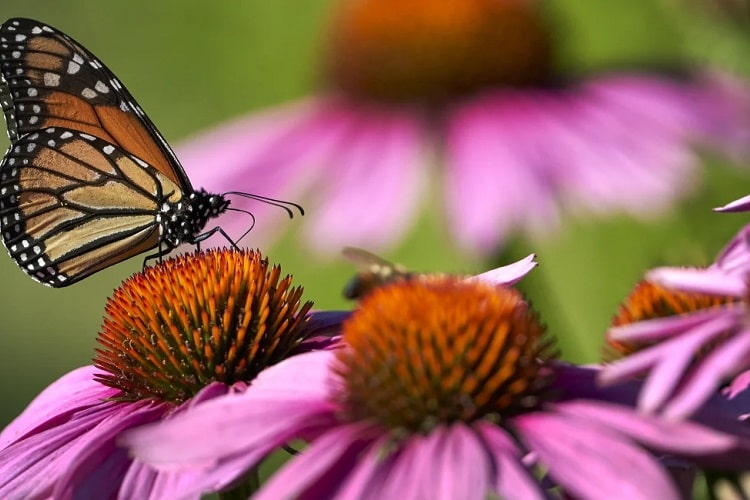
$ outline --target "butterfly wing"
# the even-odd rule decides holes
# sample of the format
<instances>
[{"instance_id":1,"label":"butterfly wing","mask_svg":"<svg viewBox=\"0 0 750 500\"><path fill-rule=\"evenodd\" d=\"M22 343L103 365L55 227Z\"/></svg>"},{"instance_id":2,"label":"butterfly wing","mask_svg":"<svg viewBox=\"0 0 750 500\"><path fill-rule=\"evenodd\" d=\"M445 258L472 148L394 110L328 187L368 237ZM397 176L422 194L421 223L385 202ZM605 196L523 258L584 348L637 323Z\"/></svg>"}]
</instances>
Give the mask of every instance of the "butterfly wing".
<instances>
[{"instance_id":1,"label":"butterfly wing","mask_svg":"<svg viewBox=\"0 0 750 500\"><path fill-rule=\"evenodd\" d=\"M11 256L24 271L36 280L54 287L67 286L99 270L159 245L159 200L177 201L183 196L178 186L161 172L125 150L92 135L61 127L51 127L40 131L23 135L14 142L0 166L0 217L3 241Z\"/></svg>"},{"instance_id":2,"label":"butterfly wing","mask_svg":"<svg viewBox=\"0 0 750 500\"><path fill-rule=\"evenodd\" d=\"M0 99L6 118L12 144L25 135L51 127L60 127L83 132L108 142L150 164L186 192L192 192L191 184L173 151L131 95L114 74L91 53L70 37L40 22L28 19L18 18L8 20L0 26Z\"/></svg>"}]
</instances>

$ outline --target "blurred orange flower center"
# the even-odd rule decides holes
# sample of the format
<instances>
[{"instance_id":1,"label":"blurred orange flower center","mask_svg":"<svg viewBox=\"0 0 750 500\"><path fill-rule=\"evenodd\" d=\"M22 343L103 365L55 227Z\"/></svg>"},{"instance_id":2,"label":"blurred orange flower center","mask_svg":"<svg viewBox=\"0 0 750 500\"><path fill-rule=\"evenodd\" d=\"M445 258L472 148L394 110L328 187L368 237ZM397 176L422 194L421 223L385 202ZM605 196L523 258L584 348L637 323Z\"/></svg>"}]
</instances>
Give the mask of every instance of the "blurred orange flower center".
<instances>
[{"instance_id":1,"label":"blurred orange flower center","mask_svg":"<svg viewBox=\"0 0 750 500\"><path fill-rule=\"evenodd\" d=\"M552 63L550 29L535 0L342 0L330 29L327 65L329 77L338 88L355 97L375 100L435 102L492 86L526 86L543 84L549 80Z\"/></svg>"}]
</instances>

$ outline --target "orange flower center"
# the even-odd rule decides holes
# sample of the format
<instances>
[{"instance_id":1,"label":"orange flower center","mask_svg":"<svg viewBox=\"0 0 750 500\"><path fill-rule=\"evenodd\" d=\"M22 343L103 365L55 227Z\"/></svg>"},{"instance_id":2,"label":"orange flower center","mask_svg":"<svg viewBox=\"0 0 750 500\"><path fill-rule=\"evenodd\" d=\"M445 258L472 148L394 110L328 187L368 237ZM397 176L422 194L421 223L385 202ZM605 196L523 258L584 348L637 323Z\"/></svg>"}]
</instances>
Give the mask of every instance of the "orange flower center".
<instances>
[{"instance_id":1,"label":"orange flower center","mask_svg":"<svg viewBox=\"0 0 750 500\"><path fill-rule=\"evenodd\" d=\"M644 280L639 282L620 307L617 314L612 321L612 327L622 326L641 321L695 312L699 310L713 308L738 302L736 297L677 291L672 289L668 289ZM602 356L605 361L612 361L628 355L647 347L652 344L637 344L620 342L607 338Z\"/></svg>"},{"instance_id":2,"label":"orange flower center","mask_svg":"<svg viewBox=\"0 0 750 500\"><path fill-rule=\"evenodd\" d=\"M503 86L517 87L543 84L549 82L552 65L551 33L547 22L535 0L342 0L330 30L327 64L328 73L335 86L354 97L374 100L435 102L488 87Z\"/></svg>"},{"instance_id":3,"label":"orange flower center","mask_svg":"<svg viewBox=\"0 0 750 500\"><path fill-rule=\"evenodd\" d=\"M300 306L302 287L291 287L291 276L282 277L279 266L271 267L259 252L220 250L182 256L145 269L124 282L108 301L94 365L107 372L98 379L101 383L122 390L121 400L155 399L177 403L183 402L212 382L232 383L252 380L260 370L284 359L303 339L303 331L312 302Z\"/></svg>"},{"instance_id":4,"label":"orange flower center","mask_svg":"<svg viewBox=\"0 0 750 500\"><path fill-rule=\"evenodd\" d=\"M548 380L543 375L545 362L552 358L550 342L545 339L544 330L535 313L516 291L475 282L463 281L456 277L442 276L400 282L375 289L362 300L359 307L343 325L343 341L350 346L337 352L336 371L343 381L339 396L348 418L355 420L371 420L391 429L428 432L435 425L457 421L470 422L484 417L496 420L536 406Z\"/></svg>"}]
</instances>

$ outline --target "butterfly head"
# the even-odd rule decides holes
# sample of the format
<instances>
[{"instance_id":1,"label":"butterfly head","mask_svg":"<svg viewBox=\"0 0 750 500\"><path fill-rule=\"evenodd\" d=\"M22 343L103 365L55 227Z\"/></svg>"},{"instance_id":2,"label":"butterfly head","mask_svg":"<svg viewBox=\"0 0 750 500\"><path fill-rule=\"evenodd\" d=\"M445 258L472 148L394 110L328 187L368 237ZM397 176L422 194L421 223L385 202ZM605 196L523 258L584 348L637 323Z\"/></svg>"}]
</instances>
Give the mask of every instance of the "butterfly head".
<instances>
[{"instance_id":1,"label":"butterfly head","mask_svg":"<svg viewBox=\"0 0 750 500\"><path fill-rule=\"evenodd\" d=\"M177 202L164 201L159 218L161 225L163 238L170 246L175 247L183 243L195 243L210 219L217 217L228 209L230 202L222 195L210 193L202 189L191 193Z\"/></svg>"}]
</instances>

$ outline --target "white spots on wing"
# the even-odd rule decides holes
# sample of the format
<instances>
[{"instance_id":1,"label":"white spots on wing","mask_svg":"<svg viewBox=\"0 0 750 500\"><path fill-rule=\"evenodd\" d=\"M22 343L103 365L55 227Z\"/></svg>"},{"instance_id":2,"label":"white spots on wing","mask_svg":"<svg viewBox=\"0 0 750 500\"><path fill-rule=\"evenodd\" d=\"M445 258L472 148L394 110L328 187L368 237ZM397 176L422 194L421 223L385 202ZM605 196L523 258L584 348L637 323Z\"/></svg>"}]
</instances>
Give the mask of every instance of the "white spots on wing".
<instances>
[{"instance_id":1,"label":"white spots on wing","mask_svg":"<svg viewBox=\"0 0 750 500\"><path fill-rule=\"evenodd\" d=\"M81 63L82 65L84 61L83 59L78 53L74 53L73 56L73 61L74 61L80 65Z\"/></svg>"},{"instance_id":2,"label":"white spots on wing","mask_svg":"<svg viewBox=\"0 0 750 500\"><path fill-rule=\"evenodd\" d=\"M95 90L101 93L105 94L109 92L109 88L105 83L101 81L97 81L95 85Z\"/></svg>"},{"instance_id":3,"label":"white spots on wing","mask_svg":"<svg viewBox=\"0 0 750 500\"><path fill-rule=\"evenodd\" d=\"M31 31L32 34L37 35L42 33L42 31L41 27L37 26L35 26Z\"/></svg>"},{"instance_id":4,"label":"white spots on wing","mask_svg":"<svg viewBox=\"0 0 750 500\"><path fill-rule=\"evenodd\" d=\"M45 85L49 87L55 87L59 86L60 80L60 75L55 73L49 72L45 72L43 79Z\"/></svg>"},{"instance_id":5,"label":"white spots on wing","mask_svg":"<svg viewBox=\"0 0 750 500\"><path fill-rule=\"evenodd\" d=\"M15 41L18 42L22 42L27 39L26 35L21 34L17 34L15 38Z\"/></svg>"},{"instance_id":6,"label":"white spots on wing","mask_svg":"<svg viewBox=\"0 0 750 500\"><path fill-rule=\"evenodd\" d=\"M96 98L98 94L93 90L87 87L81 91L81 95L85 98L90 99Z\"/></svg>"},{"instance_id":7,"label":"white spots on wing","mask_svg":"<svg viewBox=\"0 0 750 500\"><path fill-rule=\"evenodd\" d=\"M105 154L110 155L115 151L115 147L113 145L109 145L109 144L105 146L102 149Z\"/></svg>"},{"instance_id":8,"label":"white spots on wing","mask_svg":"<svg viewBox=\"0 0 750 500\"><path fill-rule=\"evenodd\" d=\"M69 61L67 69L67 73L71 75L76 73L80 70L81 66L80 64L74 61Z\"/></svg>"},{"instance_id":9,"label":"white spots on wing","mask_svg":"<svg viewBox=\"0 0 750 500\"><path fill-rule=\"evenodd\" d=\"M134 156L133 155L133 160L141 166L145 168L148 167L148 164L139 158Z\"/></svg>"},{"instance_id":10,"label":"white spots on wing","mask_svg":"<svg viewBox=\"0 0 750 500\"><path fill-rule=\"evenodd\" d=\"M47 143L49 147L54 148L56 146L56 142L54 140L50 139Z\"/></svg>"},{"instance_id":11,"label":"white spots on wing","mask_svg":"<svg viewBox=\"0 0 750 500\"><path fill-rule=\"evenodd\" d=\"M66 140L74 136L73 135L70 131L64 131L60 136L61 139Z\"/></svg>"},{"instance_id":12,"label":"white spots on wing","mask_svg":"<svg viewBox=\"0 0 750 500\"><path fill-rule=\"evenodd\" d=\"M27 95L30 97L36 97L38 94L38 90L35 88L31 87L27 89Z\"/></svg>"},{"instance_id":13,"label":"white spots on wing","mask_svg":"<svg viewBox=\"0 0 750 500\"><path fill-rule=\"evenodd\" d=\"M95 137L91 135L85 133L81 133L78 135L84 139L90 141L94 141L95 139Z\"/></svg>"},{"instance_id":14,"label":"white spots on wing","mask_svg":"<svg viewBox=\"0 0 750 500\"><path fill-rule=\"evenodd\" d=\"M21 52L19 51L13 51L11 54L11 56L15 59L19 59L21 56Z\"/></svg>"},{"instance_id":15,"label":"white spots on wing","mask_svg":"<svg viewBox=\"0 0 750 500\"><path fill-rule=\"evenodd\" d=\"M38 116L31 116L28 121L30 125L34 125L38 122L39 118ZM20 124L20 119L19 122Z\"/></svg>"}]
</instances>

